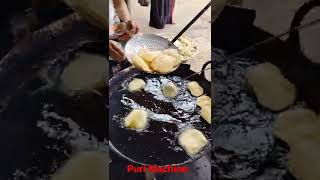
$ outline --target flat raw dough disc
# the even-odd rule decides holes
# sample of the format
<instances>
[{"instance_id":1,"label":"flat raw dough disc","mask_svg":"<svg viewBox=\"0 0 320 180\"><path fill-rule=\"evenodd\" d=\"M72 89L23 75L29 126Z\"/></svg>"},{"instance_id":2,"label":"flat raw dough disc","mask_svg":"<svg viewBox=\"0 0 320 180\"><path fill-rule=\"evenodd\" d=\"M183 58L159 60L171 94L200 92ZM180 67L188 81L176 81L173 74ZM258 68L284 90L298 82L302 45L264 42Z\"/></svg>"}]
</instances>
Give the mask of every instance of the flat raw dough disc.
<instances>
[{"instance_id":1,"label":"flat raw dough disc","mask_svg":"<svg viewBox=\"0 0 320 180\"><path fill-rule=\"evenodd\" d=\"M108 156L106 152L91 152L87 151L89 152L81 152L72 157L69 161L66 162L66 164L51 177L51 180L108 180L109 178L109 172L108 174L109 167Z\"/></svg>"},{"instance_id":2,"label":"flat raw dough disc","mask_svg":"<svg viewBox=\"0 0 320 180\"><path fill-rule=\"evenodd\" d=\"M132 111L125 117L124 122L124 126L128 128L135 129L144 129L146 127L147 123L147 112L143 110L139 109L137 109Z\"/></svg>"},{"instance_id":3,"label":"flat raw dough disc","mask_svg":"<svg viewBox=\"0 0 320 180\"><path fill-rule=\"evenodd\" d=\"M91 90L96 88L105 86L105 81L107 77L108 70L107 63L107 59L101 56L84 53L80 53L78 58L73 61L66 67L61 75L61 85L62 89L66 90L77 91L87 90Z\"/></svg>"},{"instance_id":4,"label":"flat raw dough disc","mask_svg":"<svg viewBox=\"0 0 320 180\"><path fill-rule=\"evenodd\" d=\"M145 83L142 79L136 78L134 79L130 82L128 86L128 90L131 92L139 91L143 89L144 89L145 85Z\"/></svg>"},{"instance_id":5,"label":"flat raw dough disc","mask_svg":"<svg viewBox=\"0 0 320 180\"><path fill-rule=\"evenodd\" d=\"M202 133L202 132L196 129L191 129L191 128L183 131L179 136L178 141L180 145L180 147L181 145L188 155L192 156L197 154L208 144L208 140L206 138Z\"/></svg>"},{"instance_id":6,"label":"flat raw dough disc","mask_svg":"<svg viewBox=\"0 0 320 180\"><path fill-rule=\"evenodd\" d=\"M187 84L187 86L192 95L197 97L202 95L204 92L203 88L196 82L194 81L190 82Z\"/></svg>"},{"instance_id":7,"label":"flat raw dough disc","mask_svg":"<svg viewBox=\"0 0 320 180\"><path fill-rule=\"evenodd\" d=\"M275 134L287 142L290 146L289 161L288 163L290 171L299 179L304 180L313 180L320 179L320 173L319 169L320 165L320 158L319 154L320 150L320 137L319 133L320 125L320 118L312 111L308 109L296 109L294 110L289 110L281 113L278 117L274 130Z\"/></svg>"},{"instance_id":8,"label":"flat raw dough disc","mask_svg":"<svg viewBox=\"0 0 320 180\"><path fill-rule=\"evenodd\" d=\"M270 63L263 63L247 69L247 77L249 85L252 87L255 94L260 104L274 111L278 111L282 110L286 108L290 105L293 104L296 98L296 91L295 87L291 82L284 78L279 69L274 65Z\"/></svg>"}]
</instances>

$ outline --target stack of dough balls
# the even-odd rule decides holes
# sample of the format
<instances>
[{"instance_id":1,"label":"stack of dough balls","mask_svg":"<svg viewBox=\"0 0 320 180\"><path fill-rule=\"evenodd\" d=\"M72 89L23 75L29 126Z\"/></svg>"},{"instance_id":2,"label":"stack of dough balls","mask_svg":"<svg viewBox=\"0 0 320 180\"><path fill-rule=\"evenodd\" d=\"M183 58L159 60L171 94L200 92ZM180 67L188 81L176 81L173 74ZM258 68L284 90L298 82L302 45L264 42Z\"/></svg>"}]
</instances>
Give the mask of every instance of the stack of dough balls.
<instances>
[{"instance_id":1,"label":"stack of dough balls","mask_svg":"<svg viewBox=\"0 0 320 180\"><path fill-rule=\"evenodd\" d=\"M192 156L197 154L208 144L208 140L206 138L199 130L191 128L185 130L179 135L178 140L178 142L183 148L188 155Z\"/></svg>"},{"instance_id":2,"label":"stack of dough balls","mask_svg":"<svg viewBox=\"0 0 320 180\"><path fill-rule=\"evenodd\" d=\"M320 179L320 173L319 169L320 165L320 158L319 154L320 150L320 138L319 134L320 124L320 118L316 113L308 109L300 108L298 109L288 110L281 113L277 118L274 130L276 135L287 142L290 146L290 150L288 160L288 167L290 171L297 179L306 180L313 180Z\"/></svg>"},{"instance_id":3,"label":"stack of dough balls","mask_svg":"<svg viewBox=\"0 0 320 180\"><path fill-rule=\"evenodd\" d=\"M133 55L132 62L133 65L137 68L146 72L170 73L171 72L181 63L182 58L178 51L174 49L169 49L162 51L164 52L158 51L151 51L144 49L143 49L137 54Z\"/></svg>"},{"instance_id":4,"label":"stack of dough balls","mask_svg":"<svg viewBox=\"0 0 320 180\"><path fill-rule=\"evenodd\" d=\"M52 175L51 180L101 180L105 180L109 179L109 172L108 174L109 167L108 156L106 152L92 151L83 151L85 152L80 152L75 155L72 156L70 160L68 160L64 166L54 174Z\"/></svg>"},{"instance_id":5,"label":"stack of dough balls","mask_svg":"<svg viewBox=\"0 0 320 180\"><path fill-rule=\"evenodd\" d=\"M174 83L170 82L168 83L166 83L163 87L162 92L163 90L163 95L167 97L173 98L177 96L179 90L177 86Z\"/></svg>"},{"instance_id":6,"label":"stack of dough balls","mask_svg":"<svg viewBox=\"0 0 320 180\"><path fill-rule=\"evenodd\" d=\"M296 96L296 90L294 85L282 75L281 71L274 65L270 63L263 63L250 68L248 68L246 76L249 84L252 88L260 104L269 109L274 111L278 111L282 110L286 108L290 105L294 103Z\"/></svg>"},{"instance_id":7,"label":"stack of dough balls","mask_svg":"<svg viewBox=\"0 0 320 180\"><path fill-rule=\"evenodd\" d=\"M124 122L124 126L128 128L133 129L140 130L145 129L145 128L147 124L147 112L145 110L139 109L137 109L132 111L125 117Z\"/></svg>"}]
</instances>

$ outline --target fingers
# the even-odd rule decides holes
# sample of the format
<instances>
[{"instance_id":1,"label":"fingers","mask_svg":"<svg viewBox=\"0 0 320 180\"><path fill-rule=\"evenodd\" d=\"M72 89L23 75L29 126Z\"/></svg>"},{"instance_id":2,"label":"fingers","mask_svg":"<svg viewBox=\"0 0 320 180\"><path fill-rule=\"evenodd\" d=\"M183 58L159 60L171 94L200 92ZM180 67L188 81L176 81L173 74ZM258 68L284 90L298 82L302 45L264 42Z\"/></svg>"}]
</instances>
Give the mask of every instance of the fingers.
<instances>
[{"instance_id":1,"label":"fingers","mask_svg":"<svg viewBox=\"0 0 320 180\"><path fill-rule=\"evenodd\" d=\"M118 47L115 43L111 41L110 43L109 41L109 55L114 59L120 62L124 60L125 60L125 55L121 48Z\"/></svg>"},{"instance_id":2,"label":"fingers","mask_svg":"<svg viewBox=\"0 0 320 180\"><path fill-rule=\"evenodd\" d=\"M111 48L115 51L117 51L115 52L121 55L124 55L124 53L121 48L116 45L115 43L111 43Z\"/></svg>"},{"instance_id":3,"label":"fingers","mask_svg":"<svg viewBox=\"0 0 320 180\"><path fill-rule=\"evenodd\" d=\"M139 32L139 28L135 22L131 20L130 19L127 23L128 29L129 29L131 34L137 34Z\"/></svg>"},{"instance_id":4,"label":"fingers","mask_svg":"<svg viewBox=\"0 0 320 180\"><path fill-rule=\"evenodd\" d=\"M133 29L135 29L134 34L137 34L139 31L140 30L137 24L135 24L135 28Z\"/></svg>"},{"instance_id":5,"label":"fingers","mask_svg":"<svg viewBox=\"0 0 320 180\"><path fill-rule=\"evenodd\" d=\"M123 35L118 38L118 40L123 41L128 41L132 36L128 33L127 33Z\"/></svg>"}]
</instances>

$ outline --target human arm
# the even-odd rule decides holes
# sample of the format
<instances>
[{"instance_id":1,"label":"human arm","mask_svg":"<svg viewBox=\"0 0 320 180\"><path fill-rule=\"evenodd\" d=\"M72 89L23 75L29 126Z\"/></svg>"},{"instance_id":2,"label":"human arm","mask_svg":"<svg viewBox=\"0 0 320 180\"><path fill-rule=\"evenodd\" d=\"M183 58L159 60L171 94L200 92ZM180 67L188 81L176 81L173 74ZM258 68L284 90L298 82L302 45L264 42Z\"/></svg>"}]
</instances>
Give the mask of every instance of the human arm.
<instances>
[{"instance_id":1,"label":"human arm","mask_svg":"<svg viewBox=\"0 0 320 180\"><path fill-rule=\"evenodd\" d=\"M129 35L130 37L135 34L139 32L139 28L135 22L132 19L129 12L127 5L124 0L113 0L115 10L117 14L121 21L125 22L129 31Z\"/></svg>"},{"instance_id":2,"label":"human arm","mask_svg":"<svg viewBox=\"0 0 320 180\"><path fill-rule=\"evenodd\" d=\"M131 18L131 17L127 6L124 0L113 0L114 7L118 16L119 17L121 21L126 22L132 19Z\"/></svg>"}]
</instances>

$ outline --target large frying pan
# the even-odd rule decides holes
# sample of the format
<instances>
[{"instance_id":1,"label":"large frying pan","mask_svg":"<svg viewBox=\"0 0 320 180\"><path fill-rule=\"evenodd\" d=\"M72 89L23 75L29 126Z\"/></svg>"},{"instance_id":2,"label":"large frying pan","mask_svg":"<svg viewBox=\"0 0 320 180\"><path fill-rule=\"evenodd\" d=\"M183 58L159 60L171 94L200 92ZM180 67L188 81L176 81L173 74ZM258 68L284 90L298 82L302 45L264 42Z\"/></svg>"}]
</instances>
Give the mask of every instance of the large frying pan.
<instances>
[{"instance_id":1,"label":"large frying pan","mask_svg":"<svg viewBox=\"0 0 320 180\"><path fill-rule=\"evenodd\" d=\"M320 98L319 93L320 87L319 83L314 83L317 82L320 76L320 63L315 63L304 54L302 45L300 43L300 36L301 36L299 31L295 31L291 33L287 41L287 43L289 46L290 53L293 54L291 58L287 63L292 66L290 70L287 70L288 75L296 85L299 89L300 93L302 97L308 104L312 108L318 112L320 112ZM320 8L320 0L310 0L301 6L296 13L291 23L291 30L301 25L303 20L304 20L306 15L310 13L314 8Z\"/></svg>"},{"instance_id":2,"label":"large frying pan","mask_svg":"<svg viewBox=\"0 0 320 180\"><path fill-rule=\"evenodd\" d=\"M301 99L305 100L316 109L319 109L319 85L316 83L319 78L319 65L312 63L307 58L303 57L298 40L299 40L299 33L297 32L291 34L288 42L284 43L283 41L277 40L259 47L256 50L242 56L254 57L251 59L263 62L270 62L279 66L284 73L290 80L296 84ZM271 35L255 27L251 27L251 22L242 26L241 25L230 23L233 25L228 25L228 18L230 17L231 22L234 22L234 16L239 14L247 16L248 13L241 14L243 10L242 9L238 10L233 13L232 8L228 8L223 15L228 15L227 18L221 18L219 21L219 26L215 23L216 31L216 37L222 37L214 45L229 50L237 51L252 45L255 42L261 41L270 37ZM281 147L283 155L281 156L275 156L273 155L276 151L272 152L268 155L268 159L262 167L259 167L259 173L263 172L266 167L270 166L273 168L278 167L273 161L273 156L274 156L276 160L275 162L280 162L285 159L290 147L284 142L276 138L273 147ZM228 176L233 166L239 168L242 172L247 169L232 164L240 162L242 161L236 159L240 156L234 156L232 151L224 151L221 159L223 163L220 167L225 170L225 171ZM315 6L319 6L319 0L315 0L307 3L299 9L298 13L295 16L291 28L298 26L306 13ZM221 35L225 34L225 27L231 28L239 26L241 30L237 29L236 38L231 38ZM288 172L282 179L289 180L297 180ZM249 159L254 159L254 157L251 153L247 155L250 158L243 158L243 161L247 163ZM221 176L216 174L220 171L213 169L218 180ZM253 21L254 19L254 15L250 18L248 17L243 19ZM232 157L232 161L225 161L229 156ZM214 149L213 154L213 161L215 161L214 156L217 152ZM240 17L237 22L245 23ZM240 37L245 37L238 42L234 43ZM215 141L220 136L215 134ZM235 177L229 179L239 179L239 177ZM261 157L256 158L261 160ZM223 21L226 24L222 24ZM261 150L256 152L262 152ZM256 164L254 163L248 163L251 164ZM264 174L268 175L269 173Z\"/></svg>"},{"instance_id":3,"label":"large frying pan","mask_svg":"<svg viewBox=\"0 0 320 180\"><path fill-rule=\"evenodd\" d=\"M0 115L0 145L1 149L0 162L0 179L13 179L12 175L17 168L23 172L27 172L28 177L20 178L33 180L41 176L43 177L54 172L69 157L65 154L55 150L46 148L54 145L68 153L72 153L72 148L63 141L48 137L41 129L37 127L37 122L40 118L41 109L44 102L48 102L54 105L54 111L61 115L72 118L77 124L87 132L102 140L107 137L105 115L105 99L99 96L91 94L84 94L76 97L71 97L59 92L49 87L39 88L46 84L41 84L42 80L38 75L42 69L48 69L48 76L53 79L57 77L58 70L71 60L73 55L77 52L82 50L98 53L105 50L106 45L99 43L103 37L103 33L97 33L98 31L81 20L75 13L36 32L12 49L0 62L0 84L1 82L0 95L1 108ZM56 163L57 167L52 167L53 163Z\"/></svg>"},{"instance_id":4,"label":"large frying pan","mask_svg":"<svg viewBox=\"0 0 320 180\"><path fill-rule=\"evenodd\" d=\"M123 84L129 83L131 79L135 77L146 79L154 78L157 79L161 77L158 75L148 74L131 67L123 70L110 79L109 84L109 143L110 149L117 153L118 155L132 163L146 166L151 165L156 165L160 166L169 165L183 165L194 161L205 155L210 150L210 146L208 146L201 152L197 155L191 158L183 151L178 151L168 147L173 147L172 142L176 143L176 135L179 131L176 125L170 123L155 121L150 121L150 125L147 132L136 133L136 131L126 129L121 126L121 121L130 110L121 103L122 96L124 95L135 101L139 104L154 111L161 111L161 114L171 114L177 111L171 104L155 99L153 95L144 91L137 93L130 93L123 88ZM190 65L183 64L175 71L167 75L163 75L162 77L172 77L174 76L183 78L195 73L190 70ZM211 94L211 83L205 79L204 73L193 76L189 80L197 81L203 88L206 94L210 96ZM211 139L211 126L205 123L203 119L193 125L198 129L204 133L209 140ZM211 63L209 62L204 65L203 69ZM181 121L186 121L191 120L187 118Z\"/></svg>"}]
</instances>

